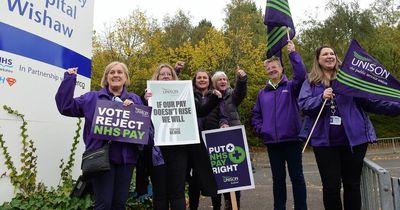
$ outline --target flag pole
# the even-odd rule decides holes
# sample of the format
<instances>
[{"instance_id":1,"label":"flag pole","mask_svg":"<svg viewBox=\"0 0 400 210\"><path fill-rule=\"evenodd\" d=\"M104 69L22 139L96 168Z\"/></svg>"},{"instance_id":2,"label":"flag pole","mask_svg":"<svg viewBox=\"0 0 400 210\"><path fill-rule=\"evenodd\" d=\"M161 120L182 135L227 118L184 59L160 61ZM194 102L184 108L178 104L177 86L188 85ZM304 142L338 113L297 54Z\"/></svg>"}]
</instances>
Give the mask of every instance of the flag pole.
<instances>
[{"instance_id":1,"label":"flag pole","mask_svg":"<svg viewBox=\"0 0 400 210\"><path fill-rule=\"evenodd\" d=\"M316 125L319 119L323 109L324 109L325 105L327 101L327 99L325 99L320 110L318 115L311 130L306 142L303 148L302 152L303 154L307 146L312 135Z\"/></svg>"},{"instance_id":2,"label":"flag pole","mask_svg":"<svg viewBox=\"0 0 400 210\"><path fill-rule=\"evenodd\" d=\"M290 28L288 26L287 31L287 35L288 41L292 40L290 38L290 33L289 35Z\"/></svg>"}]
</instances>

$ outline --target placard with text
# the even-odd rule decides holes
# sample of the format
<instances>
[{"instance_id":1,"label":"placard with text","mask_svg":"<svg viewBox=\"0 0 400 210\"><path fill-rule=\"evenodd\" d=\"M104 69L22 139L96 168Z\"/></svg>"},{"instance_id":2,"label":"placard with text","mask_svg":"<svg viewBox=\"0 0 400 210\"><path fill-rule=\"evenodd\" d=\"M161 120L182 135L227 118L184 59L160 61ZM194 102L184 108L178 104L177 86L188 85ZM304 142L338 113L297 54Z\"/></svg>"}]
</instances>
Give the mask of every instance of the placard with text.
<instances>
[{"instance_id":1,"label":"placard with text","mask_svg":"<svg viewBox=\"0 0 400 210\"><path fill-rule=\"evenodd\" d=\"M149 130L151 123L151 107L133 104L128 106L124 106L120 103L114 101L98 100L96 107L92 125L91 134L93 137L105 140L117 141L121 142L141 144L148 144Z\"/></svg>"},{"instance_id":2,"label":"placard with text","mask_svg":"<svg viewBox=\"0 0 400 210\"><path fill-rule=\"evenodd\" d=\"M155 145L159 146L180 145L200 143L194 99L192 83L189 79L184 81L147 81L147 89L153 93L149 100L149 106L152 106L152 119L155 129Z\"/></svg>"},{"instance_id":3,"label":"placard with text","mask_svg":"<svg viewBox=\"0 0 400 210\"><path fill-rule=\"evenodd\" d=\"M217 184L218 192L219 193L231 192L240 190L255 189L253 174L252 173L249 152L245 130L243 125L240 126L202 131L202 135L209 155L213 173Z\"/></svg>"}]
</instances>

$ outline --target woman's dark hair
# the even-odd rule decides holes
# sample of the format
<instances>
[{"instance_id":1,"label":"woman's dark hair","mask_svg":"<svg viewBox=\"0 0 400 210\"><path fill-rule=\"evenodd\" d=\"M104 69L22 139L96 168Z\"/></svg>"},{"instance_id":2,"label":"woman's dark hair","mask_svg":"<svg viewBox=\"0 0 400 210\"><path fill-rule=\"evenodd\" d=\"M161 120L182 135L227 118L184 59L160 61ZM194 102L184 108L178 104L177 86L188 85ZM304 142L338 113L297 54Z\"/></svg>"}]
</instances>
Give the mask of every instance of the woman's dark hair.
<instances>
[{"instance_id":1,"label":"woman's dark hair","mask_svg":"<svg viewBox=\"0 0 400 210\"><path fill-rule=\"evenodd\" d=\"M208 89L210 90L212 86L211 83L212 85L211 77L209 73L204 69L198 69L200 70L196 71L192 79L192 85L194 89L198 89L196 87L196 78L198 73L202 72L206 73L208 77L209 83Z\"/></svg>"}]
</instances>

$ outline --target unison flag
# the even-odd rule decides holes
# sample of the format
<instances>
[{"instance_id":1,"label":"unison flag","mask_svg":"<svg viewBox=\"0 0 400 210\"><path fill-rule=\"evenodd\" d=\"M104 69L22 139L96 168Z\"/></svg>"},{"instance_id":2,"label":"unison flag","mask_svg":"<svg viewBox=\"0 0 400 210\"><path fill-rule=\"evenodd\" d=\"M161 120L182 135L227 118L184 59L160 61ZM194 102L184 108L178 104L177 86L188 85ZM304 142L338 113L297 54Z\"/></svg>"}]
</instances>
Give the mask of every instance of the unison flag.
<instances>
[{"instance_id":1,"label":"unison flag","mask_svg":"<svg viewBox=\"0 0 400 210\"><path fill-rule=\"evenodd\" d=\"M395 101L400 102L400 82L381 64L364 50L361 47L356 40L352 40L343 62L337 75L337 81L333 83L332 87L336 93L357 97L360 97L374 99Z\"/></svg>"},{"instance_id":2,"label":"unison flag","mask_svg":"<svg viewBox=\"0 0 400 210\"><path fill-rule=\"evenodd\" d=\"M289 4L287 0L267 0L266 6L266 10L264 19L264 23L267 27L267 58L271 58L274 54L280 57L281 50L287 43L288 38L287 34L289 30L289 36L291 40L295 35L295 30L292 18L290 11Z\"/></svg>"}]
</instances>

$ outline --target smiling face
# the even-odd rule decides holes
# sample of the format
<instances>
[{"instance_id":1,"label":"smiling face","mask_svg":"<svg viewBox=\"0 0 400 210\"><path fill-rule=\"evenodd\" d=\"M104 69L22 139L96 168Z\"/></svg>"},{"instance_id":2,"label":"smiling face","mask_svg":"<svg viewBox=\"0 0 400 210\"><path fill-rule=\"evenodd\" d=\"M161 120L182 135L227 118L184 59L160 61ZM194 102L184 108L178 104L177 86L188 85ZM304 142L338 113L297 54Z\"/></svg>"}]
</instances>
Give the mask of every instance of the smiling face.
<instances>
[{"instance_id":1,"label":"smiling face","mask_svg":"<svg viewBox=\"0 0 400 210\"><path fill-rule=\"evenodd\" d=\"M330 48L322 48L318 57L318 62L322 70L326 70L329 71L334 70L337 63L337 60L335 52Z\"/></svg>"},{"instance_id":2,"label":"smiling face","mask_svg":"<svg viewBox=\"0 0 400 210\"><path fill-rule=\"evenodd\" d=\"M167 67L162 67L159 72L158 79L158 80L162 80L166 81L173 80L173 77L171 69L170 69Z\"/></svg>"},{"instance_id":3,"label":"smiling face","mask_svg":"<svg viewBox=\"0 0 400 210\"><path fill-rule=\"evenodd\" d=\"M215 88L220 91L223 92L227 89L228 89L229 85L228 87L228 81L226 76L222 75L217 79L216 83L216 87Z\"/></svg>"},{"instance_id":4,"label":"smiling face","mask_svg":"<svg viewBox=\"0 0 400 210\"><path fill-rule=\"evenodd\" d=\"M109 88L114 89L118 88L122 88L125 84L127 80L127 76L121 64L117 64L111 68L107 74L107 81Z\"/></svg>"},{"instance_id":5,"label":"smiling face","mask_svg":"<svg viewBox=\"0 0 400 210\"><path fill-rule=\"evenodd\" d=\"M279 62L277 61L273 61L269 62L266 62L265 65L266 72L269 78L270 79L275 82L280 80L282 76L283 69Z\"/></svg>"},{"instance_id":6,"label":"smiling face","mask_svg":"<svg viewBox=\"0 0 400 210\"><path fill-rule=\"evenodd\" d=\"M201 91L208 90L209 84L210 86L209 79L210 81L208 74L205 72L199 72L196 74L195 81L195 85L196 89L200 90Z\"/></svg>"}]
</instances>

